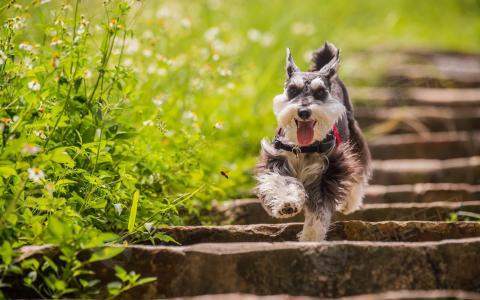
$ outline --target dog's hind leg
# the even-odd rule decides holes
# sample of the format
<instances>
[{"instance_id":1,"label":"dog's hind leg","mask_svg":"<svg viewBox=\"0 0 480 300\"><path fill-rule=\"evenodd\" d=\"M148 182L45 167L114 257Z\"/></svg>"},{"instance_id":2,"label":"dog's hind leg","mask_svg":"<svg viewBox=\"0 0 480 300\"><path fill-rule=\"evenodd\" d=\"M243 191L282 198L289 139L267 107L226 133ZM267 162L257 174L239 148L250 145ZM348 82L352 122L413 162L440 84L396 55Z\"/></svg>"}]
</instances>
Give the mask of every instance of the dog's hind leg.
<instances>
[{"instance_id":1,"label":"dog's hind leg","mask_svg":"<svg viewBox=\"0 0 480 300\"><path fill-rule=\"evenodd\" d=\"M366 188L367 184L367 179L361 175L352 185L344 201L339 205L338 210L345 214L351 213L357 210L362 206Z\"/></svg>"},{"instance_id":2,"label":"dog's hind leg","mask_svg":"<svg viewBox=\"0 0 480 300\"><path fill-rule=\"evenodd\" d=\"M257 195L261 201L264 208L272 217L279 218L289 218L299 213L302 209L307 198L305 190L302 184L295 177L286 176L273 172L265 172L256 177L258 183L256 190Z\"/></svg>"}]
</instances>

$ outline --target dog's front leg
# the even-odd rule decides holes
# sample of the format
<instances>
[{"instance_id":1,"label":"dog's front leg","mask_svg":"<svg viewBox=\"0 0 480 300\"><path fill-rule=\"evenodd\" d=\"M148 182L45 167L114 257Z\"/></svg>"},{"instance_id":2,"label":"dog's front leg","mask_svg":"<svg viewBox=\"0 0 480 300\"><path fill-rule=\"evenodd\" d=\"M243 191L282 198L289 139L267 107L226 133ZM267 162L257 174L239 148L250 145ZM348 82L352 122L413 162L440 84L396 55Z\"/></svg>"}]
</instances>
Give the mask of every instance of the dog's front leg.
<instances>
[{"instance_id":1,"label":"dog's front leg","mask_svg":"<svg viewBox=\"0 0 480 300\"><path fill-rule=\"evenodd\" d=\"M333 212L334 212L334 207L330 205L322 205L313 210L307 206L305 209L305 220L302 232L299 235L299 241L321 241L325 240L326 234L330 225Z\"/></svg>"},{"instance_id":2,"label":"dog's front leg","mask_svg":"<svg viewBox=\"0 0 480 300\"><path fill-rule=\"evenodd\" d=\"M272 172L266 172L257 176L258 186L257 184L256 191L257 195L262 202L262 204L265 209L272 217L279 218L289 218L299 213L303 207L307 197L304 187L296 178L282 175Z\"/></svg>"}]
</instances>

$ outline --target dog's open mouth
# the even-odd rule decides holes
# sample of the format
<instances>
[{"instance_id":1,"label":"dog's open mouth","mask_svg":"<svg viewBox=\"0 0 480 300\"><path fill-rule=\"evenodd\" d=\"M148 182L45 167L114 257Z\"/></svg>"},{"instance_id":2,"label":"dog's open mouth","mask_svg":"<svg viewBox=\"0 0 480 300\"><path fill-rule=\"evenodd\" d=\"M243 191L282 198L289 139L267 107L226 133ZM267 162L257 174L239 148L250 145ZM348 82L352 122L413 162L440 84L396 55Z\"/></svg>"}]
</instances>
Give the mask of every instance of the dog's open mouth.
<instances>
[{"instance_id":1,"label":"dog's open mouth","mask_svg":"<svg viewBox=\"0 0 480 300\"><path fill-rule=\"evenodd\" d=\"M309 121L300 121L295 119L295 120L297 127L297 139L300 145L301 146L305 146L311 144L313 140L314 134L314 127L316 123L317 122L313 120Z\"/></svg>"}]
</instances>

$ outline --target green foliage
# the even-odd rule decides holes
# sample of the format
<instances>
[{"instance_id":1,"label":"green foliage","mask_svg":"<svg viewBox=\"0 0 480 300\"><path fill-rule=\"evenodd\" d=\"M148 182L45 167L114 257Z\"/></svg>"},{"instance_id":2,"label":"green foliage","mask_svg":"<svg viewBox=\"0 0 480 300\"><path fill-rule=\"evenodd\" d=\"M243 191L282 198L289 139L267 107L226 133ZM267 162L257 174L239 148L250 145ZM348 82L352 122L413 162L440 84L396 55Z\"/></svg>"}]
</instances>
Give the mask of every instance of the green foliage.
<instances>
[{"instance_id":1,"label":"green foliage","mask_svg":"<svg viewBox=\"0 0 480 300\"><path fill-rule=\"evenodd\" d=\"M140 275L132 271L128 273L120 266L115 266L116 276L120 281L116 281L112 282L107 285L109 295L110 295L109 299L115 298L124 292L134 287L144 284L152 282L157 279L153 277L140 278Z\"/></svg>"}]
</instances>

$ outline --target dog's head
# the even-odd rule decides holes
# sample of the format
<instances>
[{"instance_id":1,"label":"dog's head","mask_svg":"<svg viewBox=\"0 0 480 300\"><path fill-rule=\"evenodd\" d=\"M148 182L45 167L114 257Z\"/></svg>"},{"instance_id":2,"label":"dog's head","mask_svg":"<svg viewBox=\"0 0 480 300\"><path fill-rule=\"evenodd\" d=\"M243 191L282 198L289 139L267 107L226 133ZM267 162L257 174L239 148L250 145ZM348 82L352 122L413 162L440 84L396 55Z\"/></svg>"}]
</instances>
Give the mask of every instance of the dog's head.
<instances>
[{"instance_id":1,"label":"dog's head","mask_svg":"<svg viewBox=\"0 0 480 300\"><path fill-rule=\"evenodd\" d=\"M313 65L310 71L306 72L302 72L295 64L289 49L287 49L286 66L287 77L285 83L284 92L274 98L273 109L278 122L279 127L283 129L285 139L291 143L302 146L311 145L314 141L324 139L337 121L345 112L345 108L340 99L336 99L331 92L332 82L337 75L337 71L339 64L339 50L333 45L329 43L325 43L323 47L313 54Z\"/></svg>"}]
</instances>

